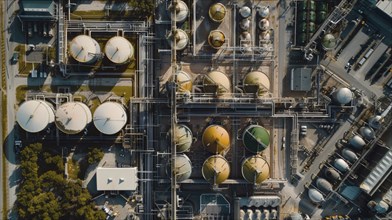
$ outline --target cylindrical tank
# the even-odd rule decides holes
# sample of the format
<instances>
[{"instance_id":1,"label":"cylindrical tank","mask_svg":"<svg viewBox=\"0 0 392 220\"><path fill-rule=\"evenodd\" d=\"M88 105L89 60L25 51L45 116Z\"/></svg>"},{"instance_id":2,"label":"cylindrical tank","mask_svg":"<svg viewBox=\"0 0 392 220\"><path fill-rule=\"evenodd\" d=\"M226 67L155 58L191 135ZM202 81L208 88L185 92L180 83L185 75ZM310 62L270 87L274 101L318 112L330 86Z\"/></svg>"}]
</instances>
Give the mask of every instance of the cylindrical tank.
<instances>
[{"instance_id":1,"label":"cylindrical tank","mask_svg":"<svg viewBox=\"0 0 392 220\"><path fill-rule=\"evenodd\" d=\"M189 9L185 2L181 0L178 0L176 5L174 7L171 5L168 7L171 8L173 10L175 10L176 16L176 22L179 23L184 22L188 16L189 14Z\"/></svg>"},{"instance_id":2,"label":"cylindrical tank","mask_svg":"<svg viewBox=\"0 0 392 220\"><path fill-rule=\"evenodd\" d=\"M245 92L255 92L251 89L255 87L254 86L258 87L257 92L258 95L261 96L268 92L270 89L270 81L267 75L264 73L260 71L252 71L245 76L243 83Z\"/></svg>"},{"instance_id":3,"label":"cylindrical tank","mask_svg":"<svg viewBox=\"0 0 392 220\"><path fill-rule=\"evenodd\" d=\"M375 137L375 133L373 129L367 126L362 126L364 127L361 127L359 131L360 133L365 139L370 140L374 139Z\"/></svg>"},{"instance_id":4,"label":"cylindrical tank","mask_svg":"<svg viewBox=\"0 0 392 220\"><path fill-rule=\"evenodd\" d=\"M269 16L270 10L269 12L269 7L267 6L263 6L258 10L260 11L258 11L261 18L265 18Z\"/></svg>"},{"instance_id":5,"label":"cylindrical tank","mask_svg":"<svg viewBox=\"0 0 392 220\"><path fill-rule=\"evenodd\" d=\"M364 140L358 135L353 136L350 140L349 143L355 150L361 150L366 144Z\"/></svg>"},{"instance_id":6,"label":"cylindrical tank","mask_svg":"<svg viewBox=\"0 0 392 220\"><path fill-rule=\"evenodd\" d=\"M334 182L342 180L341 179L340 174L335 170L333 168L329 168L325 170L325 174L326 178L330 179L329 180Z\"/></svg>"},{"instance_id":7,"label":"cylindrical tank","mask_svg":"<svg viewBox=\"0 0 392 220\"><path fill-rule=\"evenodd\" d=\"M248 6L244 6L239 9L239 14L240 14L242 18L248 18L251 14L252 13L250 8Z\"/></svg>"},{"instance_id":8,"label":"cylindrical tank","mask_svg":"<svg viewBox=\"0 0 392 220\"><path fill-rule=\"evenodd\" d=\"M207 127L203 133L202 138L202 143L205 148L210 152L214 154L220 154L226 152L230 147L230 138L229 134L226 129L219 125L211 125Z\"/></svg>"},{"instance_id":9,"label":"cylindrical tank","mask_svg":"<svg viewBox=\"0 0 392 220\"><path fill-rule=\"evenodd\" d=\"M348 161L352 163L353 163L358 160L358 158L356 154L352 151L347 148L344 148L342 151L342 156Z\"/></svg>"},{"instance_id":10,"label":"cylindrical tank","mask_svg":"<svg viewBox=\"0 0 392 220\"><path fill-rule=\"evenodd\" d=\"M270 31L266 30L268 31L265 31L261 32L260 36L260 40L269 41L271 38Z\"/></svg>"},{"instance_id":11,"label":"cylindrical tank","mask_svg":"<svg viewBox=\"0 0 392 220\"><path fill-rule=\"evenodd\" d=\"M269 21L266 19L261 19L259 23L259 28L263 31L265 31L269 29L270 25Z\"/></svg>"},{"instance_id":12,"label":"cylindrical tank","mask_svg":"<svg viewBox=\"0 0 392 220\"><path fill-rule=\"evenodd\" d=\"M312 202L316 203L320 203L324 201L325 200L324 197L318 190L314 189L309 189L308 194L309 197Z\"/></svg>"},{"instance_id":13,"label":"cylindrical tank","mask_svg":"<svg viewBox=\"0 0 392 220\"><path fill-rule=\"evenodd\" d=\"M241 171L244 178L246 180L251 183L256 184L260 184L269 178L269 172L270 174L269 165L266 160L259 155L254 155L256 156L251 156L245 159L242 163L242 167Z\"/></svg>"},{"instance_id":14,"label":"cylindrical tank","mask_svg":"<svg viewBox=\"0 0 392 220\"><path fill-rule=\"evenodd\" d=\"M241 33L240 37L240 41L247 41L245 42L250 43L251 39L251 34L247 31L245 31Z\"/></svg>"},{"instance_id":15,"label":"cylindrical tank","mask_svg":"<svg viewBox=\"0 0 392 220\"><path fill-rule=\"evenodd\" d=\"M254 153L258 153L264 150L269 146L270 142L270 136L268 130L263 127L259 125L250 125L244 130L243 135L243 143L246 148L250 151Z\"/></svg>"},{"instance_id":16,"label":"cylindrical tank","mask_svg":"<svg viewBox=\"0 0 392 220\"><path fill-rule=\"evenodd\" d=\"M297 213L292 213L290 216L290 220L303 220L303 216L302 218L301 214ZM304 3L302 2L297 2L300 3Z\"/></svg>"},{"instance_id":17,"label":"cylindrical tank","mask_svg":"<svg viewBox=\"0 0 392 220\"><path fill-rule=\"evenodd\" d=\"M222 94L227 93L231 92L231 83L228 77L223 73L219 71L212 71L205 75L203 79L204 92L209 93L216 93L219 95L224 95Z\"/></svg>"},{"instance_id":18,"label":"cylindrical tank","mask_svg":"<svg viewBox=\"0 0 392 220\"><path fill-rule=\"evenodd\" d=\"M311 22L315 22L316 20L316 15L315 11L310 11L309 14L309 21Z\"/></svg>"},{"instance_id":19,"label":"cylindrical tank","mask_svg":"<svg viewBox=\"0 0 392 220\"><path fill-rule=\"evenodd\" d=\"M336 102L343 105L347 104L352 101L353 97L353 95L350 89L346 88L339 88L333 93L333 97Z\"/></svg>"},{"instance_id":20,"label":"cylindrical tank","mask_svg":"<svg viewBox=\"0 0 392 220\"><path fill-rule=\"evenodd\" d=\"M213 155L208 158L204 163L202 169L202 174L205 180L215 185L220 184L226 180L229 176L230 172L230 167L228 162L223 156L219 155Z\"/></svg>"},{"instance_id":21,"label":"cylindrical tank","mask_svg":"<svg viewBox=\"0 0 392 220\"><path fill-rule=\"evenodd\" d=\"M184 154L177 154L175 160L175 169L174 171L176 175L176 180L177 182L181 182L185 180L190 178L192 171L192 165L190 160L189 157Z\"/></svg>"},{"instance_id":22,"label":"cylindrical tank","mask_svg":"<svg viewBox=\"0 0 392 220\"><path fill-rule=\"evenodd\" d=\"M120 103L114 102L106 102L100 105L99 105L97 109L95 110L93 120L94 124L98 131L99 131L104 134L110 135L118 133L125 125L127 121L127 116L126 112L124 108Z\"/></svg>"},{"instance_id":23,"label":"cylindrical tank","mask_svg":"<svg viewBox=\"0 0 392 220\"><path fill-rule=\"evenodd\" d=\"M98 42L89 36L85 35L80 35L73 38L73 39L70 43L69 47L69 51L72 57L77 61L83 63L92 63L96 61L101 55L101 50L99 45Z\"/></svg>"},{"instance_id":24,"label":"cylindrical tank","mask_svg":"<svg viewBox=\"0 0 392 220\"><path fill-rule=\"evenodd\" d=\"M368 121L370 127L372 127L372 128L377 130L378 129L380 128L382 120L382 117L379 115L375 115L371 117L370 117Z\"/></svg>"},{"instance_id":25,"label":"cylindrical tank","mask_svg":"<svg viewBox=\"0 0 392 220\"><path fill-rule=\"evenodd\" d=\"M109 39L105 46L105 54L108 59L115 64L121 64L125 63L134 57L134 48L130 42L126 39L120 36L116 36Z\"/></svg>"},{"instance_id":26,"label":"cylindrical tank","mask_svg":"<svg viewBox=\"0 0 392 220\"><path fill-rule=\"evenodd\" d=\"M225 35L222 31L218 30L212 30L209 35L208 37L208 41L209 45L215 49L219 49L225 42Z\"/></svg>"},{"instance_id":27,"label":"cylindrical tank","mask_svg":"<svg viewBox=\"0 0 392 220\"><path fill-rule=\"evenodd\" d=\"M45 129L50 123L54 122L54 110L52 106L48 102L40 100L30 100L24 102L20 105L18 110L16 114L16 120L21 128L26 131L32 133L36 133L41 131Z\"/></svg>"},{"instance_id":28,"label":"cylindrical tank","mask_svg":"<svg viewBox=\"0 0 392 220\"><path fill-rule=\"evenodd\" d=\"M324 36L322 39L322 46L324 49L325 50L332 50L336 45L336 38L331 34L329 33L325 35Z\"/></svg>"},{"instance_id":29,"label":"cylindrical tank","mask_svg":"<svg viewBox=\"0 0 392 220\"><path fill-rule=\"evenodd\" d=\"M324 192L328 192L332 191L332 187L331 183L330 183L326 180L323 178L319 178L316 180L316 184L317 188Z\"/></svg>"},{"instance_id":30,"label":"cylindrical tank","mask_svg":"<svg viewBox=\"0 0 392 220\"><path fill-rule=\"evenodd\" d=\"M69 134L76 134L84 130L87 125L92 121L92 117L90 109L82 102L68 102L61 105L57 110L55 116L55 122L58 129L64 133Z\"/></svg>"},{"instance_id":31,"label":"cylindrical tank","mask_svg":"<svg viewBox=\"0 0 392 220\"><path fill-rule=\"evenodd\" d=\"M222 22L224 19L227 12L226 7L221 3L216 3L212 5L211 5L209 9L209 15L210 19L216 22Z\"/></svg>"},{"instance_id":32,"label":"cylindrical tank","mask_svg":"<svg viewBox=\"0 0 392 220\"><path fill-rule=\"evenodd\" d=\"M193 138L191 130L186 126L181 124L179 124L175 126L176 131L175 133L174 142L176 146L176 149L177 153L181 153L184 152L189 151L193 141Z\"/></svg>"},{"instance_id":33,"label":"cylindrical tank","mask_svg":"<svg viewBox=\"0 0 392 220\"><path fill-rule=\"evenodd\" d=\"M175 46L176 47L175 49L177 50L181 50L185 49L185 48L188 44L189 40L188 36L185 31L184 31L180 29L176 29L174 36L174 38L172 32L169 33L168 39L172 48L174 45L174 40L176 44Z\"/></svg>"},{"instance_id":34,"label":"cylindrical tank","mask_svg":"<svg viewBox=\"0 0 392 220\"><path fill-rule=\"evenodd\" d=\"M314 32L315 30L315 23L313 22L309 22L309 32Z\"/></svg>"},{"instance_id":35,"label":"cylindrical tank","mask_svg":"<svg viewBox=\"0 0 392 220\"><path fill-rule=\"evenodd\" d=\"M339 159L335 159L334 162L334 167L343 173L349 170L349 166L343 159L337 158Z\"/></svg>"},{"instance_id":36,"label":"cylindrical tank","mask_svg":"<svg viewBox=\"0 0 392 220\"><path fill-rule=\"evenodd\" d=\"M192 79L188 73L182 70L181 70L177 72L177 76L176 80L177 84L177 91L181 93L182 92L190 92L192 91L192 87L193 83L192 84Z\"/></svg>"},{"instance_id":37,"label":"cylindrical tank","mask_svg":"<svg viewBox=\"0 0 392 220\"><path fill-rule=\"evenodd\" d=\"M245 31L247 31L250 27L250 20L248 19L242 19L239 24L240 28Z\"/></svg>"}]
</instances>

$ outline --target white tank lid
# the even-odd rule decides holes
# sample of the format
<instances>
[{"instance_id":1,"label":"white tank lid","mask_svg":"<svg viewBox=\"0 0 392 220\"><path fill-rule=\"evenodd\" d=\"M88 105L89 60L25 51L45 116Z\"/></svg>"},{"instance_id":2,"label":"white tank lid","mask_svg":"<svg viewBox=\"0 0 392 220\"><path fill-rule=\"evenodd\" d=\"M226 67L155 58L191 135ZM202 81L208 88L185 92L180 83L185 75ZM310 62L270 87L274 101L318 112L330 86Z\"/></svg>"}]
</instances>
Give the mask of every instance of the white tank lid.
<instances>
[{"instance_id":1,"label":"white tank lid","mask_svg":"<svg viewBox=\"0 0 392 220\"><path fill-rule=\"evenodd\" d=\"M121 104L114 102L106 102L102 104L95 110L93 119L95 127L102 133L109 135L115 134L116 133L120 131L125 125L127 121L127 115L125 111L125 110Z\"/></svg>"},{"instance_id":2,"label":"white tank lid","mask_svg":"<svg viewBox=\"0 0 392 220\"><path fill-rule=\"evenodd\" d=\"M134 49L132 45L128 40L123 37L119 36L116 36L109 39L105 46L105 54L108 59L114 63L119 64L121 64L131 59L134 55Z\"/></svg>"},{"instance_id":3,"label":"white tank lid","mask_svg":"<svg viewBox=\"0 0 392 220\"><path fill-rule=\"evenodd\" d=\"M56 118L55 122L58 129L67 134L76 134L80 132L92 121L92 117L90 109L82 102L68 102L63 104L57 109L56 114Z\"/></svg>"},{"instance_id":4,"label":"white tank lid","mask_svg":"<svg viewBox=\"0 0 392 220\"><path fill-rule=\"evenodd\" d=\"M45 129L48 125L54 121L54 111L47 102L40 100L29 100L31 101L26 101L22 103L18 110L16 115L16 119L21 128L28 132L35 133L39 132Z\"/></svg>"},{"instance_id":5,"label":"white tank lid","mask_svg":"<svg viewBox=\"0 0 392 220\"><path fill-rule=\"evenodd\" d=\"M94 39L89 36L85 35L80 35L78 36L77 36L71 41L69 51L72 57L79 62L86 63L92 61L96 58L99 53L101 53L99 45Z\"/></svg>"}]
</instances>

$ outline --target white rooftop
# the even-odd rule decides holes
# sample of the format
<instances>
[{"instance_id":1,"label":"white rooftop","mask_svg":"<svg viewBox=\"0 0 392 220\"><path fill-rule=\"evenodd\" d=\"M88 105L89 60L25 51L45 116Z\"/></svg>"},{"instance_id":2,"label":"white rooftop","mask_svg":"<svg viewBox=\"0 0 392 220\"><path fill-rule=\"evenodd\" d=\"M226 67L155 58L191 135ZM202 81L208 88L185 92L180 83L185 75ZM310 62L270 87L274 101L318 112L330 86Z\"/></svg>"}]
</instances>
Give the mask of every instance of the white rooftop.
<instances>
[{"instance_id":1,"label":"white rooftop","mask_svg":"<svg viewBox=\"0 0 392 220\"><path fill-rule=\"evenodd\" d=\"M389 15L391 18L392 16L392 0L386 0L382 1L378 1L378 4L377 2L376 6L385 13Z\"/></svg>"},{"instance_id":2,"label":"white rooftop","mask_svg":"<svg viewBox=\"0 0 392 220\"><path fill-rule=\"evenodd\" d=\"M138 186L137 167L125 168L111 168L99 167L96 174L97 184L97 191L135 191Z\"/></svg>"}]
</instances>

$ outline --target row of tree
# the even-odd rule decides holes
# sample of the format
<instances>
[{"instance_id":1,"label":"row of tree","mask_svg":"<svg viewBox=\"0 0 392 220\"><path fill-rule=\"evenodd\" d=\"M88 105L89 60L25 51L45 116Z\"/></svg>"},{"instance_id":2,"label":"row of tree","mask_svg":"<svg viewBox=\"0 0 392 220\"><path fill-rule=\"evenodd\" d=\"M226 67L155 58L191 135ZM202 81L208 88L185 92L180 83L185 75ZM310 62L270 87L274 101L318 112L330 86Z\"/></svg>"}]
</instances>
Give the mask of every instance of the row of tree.
<instances>
[{"instance_id":1,"label":"row of tree","mask_svg":"<svg viewBox=\"0 0 392 220\"><path fill-rule=\"evenodd\" d=\"M23 180L17 195L17 211L21 219L35 219L39 220L48 219L105 219L106 215L103 211L94 209L94 204L91 200L91 196L87 190L83 188L80 180L76 181L67 181L64 177L64 163L60 156L52 154L43 148L42 144L36 143L25 147L20 154L21 165L20 166Z\"/></svg>"}]
</instances>

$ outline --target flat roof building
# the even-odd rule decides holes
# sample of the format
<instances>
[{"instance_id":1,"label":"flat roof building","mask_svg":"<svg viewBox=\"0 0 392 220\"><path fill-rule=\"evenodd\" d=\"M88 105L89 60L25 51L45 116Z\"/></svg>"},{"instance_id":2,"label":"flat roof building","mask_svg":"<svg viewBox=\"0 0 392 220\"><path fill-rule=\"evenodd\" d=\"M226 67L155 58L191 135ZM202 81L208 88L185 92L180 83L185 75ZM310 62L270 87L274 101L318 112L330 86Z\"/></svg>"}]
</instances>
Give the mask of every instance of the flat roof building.
<instances>
[{"instance_id":1,"label":"flat roof building","mask_svg":"<svg viewBox=\"0 0 392 220\"><path fill-rule=\"evenodd\" d=\"M33 1L29 0L21 0L20 3L21 11L20 9L19 18L23 21L52 21L56 20L55 11L55 4L53 0L37 0Z\"/></svg>"},{"instance_id":2,"label":"flat roof building","mask_svg":"<svg viewBox=\"0 0 392 220\"><path fill-rule=\"evenodd\" d=\"M293 91L309 91L311 88L311 75L312 69L308 68L296 68L291 70L291 80L290 89Z\"/></svg>"},{"instance_id":3,"label":"flat roof building","mask_svg":"<svg viewBox=\"0 0 392 220\"><path fill-rule=\"evenodd\" d=\"M137 189L138 185L137 171L137 167L125 168L111 168L99 167L96 174L97 182L97 191L133 191Z\"/></svg>"},{"instance_id":4,"label":"flat roof building","mask_svg":"<svg viewBox=\"0 0 392 220\"><path fill-rule=\"evenodd\" d=\"M378 8L392 18L392 1L390 0L386 0L388 1L378 1L376 5L377 9Z\"/></svg>"}]
</instances>

